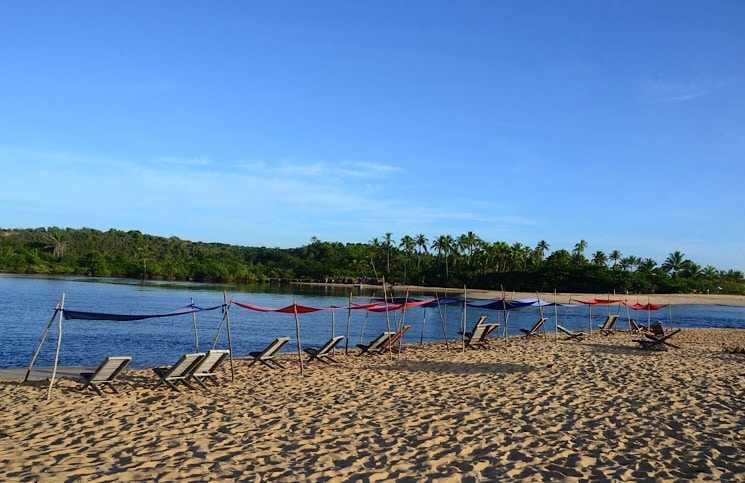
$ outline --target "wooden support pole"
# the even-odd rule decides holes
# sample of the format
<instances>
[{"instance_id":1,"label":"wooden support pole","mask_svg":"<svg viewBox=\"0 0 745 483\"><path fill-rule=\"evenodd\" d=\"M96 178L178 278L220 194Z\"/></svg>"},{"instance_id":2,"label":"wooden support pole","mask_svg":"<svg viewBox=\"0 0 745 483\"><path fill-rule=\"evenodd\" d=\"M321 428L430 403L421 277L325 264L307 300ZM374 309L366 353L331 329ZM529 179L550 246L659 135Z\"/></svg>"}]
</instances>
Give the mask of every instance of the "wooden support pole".
<instances>
[{"instance_id":1,"label":"wooden support pole","mask_svg":"<svg viewBox=\"0 0 745 483\"><path fill-rule=\"evenodd\" d=\"M61 346L62 334L62 321L63 317L64 307L65 294L63 293L58 316L58 336L56 349L54 363L47 396L47 401L49 401L51 397L51 393L53 385L55 380L58 363L59 355Z\"/></svg>"},{"instance_id":2,"label":"wooden support pole","mask_svg":"<svg viewBox=\"0 0 745 483\"><path fill-rule=\"evenodd\" d=\"M299 318L296 302L293 302L294 313L295 317L296 333L297 342L298 356L300 367L300 371L301 375L304 375L304 367L302 357L302 351L300 335Z\"/></svg>"}]
</instances>

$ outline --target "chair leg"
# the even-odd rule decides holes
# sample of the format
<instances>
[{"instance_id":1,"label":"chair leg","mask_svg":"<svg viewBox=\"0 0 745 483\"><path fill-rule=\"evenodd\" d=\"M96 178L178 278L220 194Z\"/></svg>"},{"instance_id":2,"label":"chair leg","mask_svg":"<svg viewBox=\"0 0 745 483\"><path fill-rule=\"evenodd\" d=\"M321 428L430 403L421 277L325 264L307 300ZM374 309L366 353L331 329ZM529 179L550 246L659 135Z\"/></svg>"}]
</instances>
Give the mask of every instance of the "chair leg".
<instances>
[{"instance_id":1,"label":"chair leg","mask_svg":"<svg viewBox=\"0 0 745 483\"><path fill-rule=\"evenodd\" d=\"M104 394L99 387L95 384L90 382L89 387L91 387L98 395L103 396L104 396Z\"/></svg>"}]
</instances>

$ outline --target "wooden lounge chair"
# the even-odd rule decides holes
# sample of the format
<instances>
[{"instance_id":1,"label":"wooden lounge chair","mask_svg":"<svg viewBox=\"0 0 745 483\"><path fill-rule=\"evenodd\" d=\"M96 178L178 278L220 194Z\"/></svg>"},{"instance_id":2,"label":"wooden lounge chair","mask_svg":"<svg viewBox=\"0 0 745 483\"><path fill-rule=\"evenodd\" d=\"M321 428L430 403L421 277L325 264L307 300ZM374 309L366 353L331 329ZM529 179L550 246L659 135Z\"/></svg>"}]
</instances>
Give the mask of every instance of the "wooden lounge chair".
<instances>
[{"instance_id":1,"label":"wooden lounge chair","mask_svg":"<svg viewBox=\"0 0 745 483\"><path fill-rule=\"evenodd\" d=\"M400 352L400 348L398 347L404 335L410 330L410 326L406 325L408 326L403 326L396 332L392 334L390 338L383 343L381 347L376 353Z\"/></svg>"},{"instance_id":2,"label":"wooden lounge chair","mask_svg":"<svg viewBox=\"0 0 745 483\"><path fill-rule=\"evenodd\" d=\"M638 339L633 341L639 343L641 348L644 349L659 351L666 351L668 346L675 348L681 348L667 341L682 330L680 329L675 330L665 335L661 322L657 322L650 327L650 333L643 333L645 339Z\"/></svg>"},{"instance_id":3,"label":"wooden lounge chair","mask_svg":"<svg viewBox=\"0 0 745 483\"><path fill-rule=\"evenodd\" d=\"M335 336L327 341L321 348L307 348L303 350L309 355L309 362L315 360L327 363L331 362L338 363L332 356L333 350L344 338L344 336Z\"/></svg>"},{"instance_id":4,"label":"wooden lounge chair","mask_svg":"<svg viewBox=\"0 0 745 483\"><path fill-rule=\"evenodd\" d=\"M499 324L484 324L484 330L479 339L472 342L472 345L476 345L481 348L487 348L490 342L491 342L490 335L493 332L499 327Z\"/></svg>"},{"instance_id":5,"label":"wooden lounge chair","mask_svg":"<svg viewBox=\"0 0 745 483\"><path fill-rule=\"evenodd\" d=\"M182 383L190 389L195 389L188 380L192 375L193 371L206 355L205 353L183 354L175 365L169 366L155 367L153 370L159 378L156 388L165 383L169 387L179 392L177 384Z\"/></svg>"},{"instance_id":6,"label":"wooden lounge chair","mask_svg":"<svg viewBox=\"0 0 745 483\"><path fill-rule=\"evenodd\" d=\"M372 342L366 345L364 344L357 344L357 347L361 349L361 351L358 355L360 356L365 354L370 353L370 354L379 352L381 348L395 333L393 332L382 332L379 336L375 338Z\"/></svg>"},{"instance_id":7,"label":"wooden lounge chair","mask_svg":"<svg viewBox=\"0 0 745 483\"><path fill-rule=\"evenodd\" d=\"M616 314L612 314L607 316L607 317L603 324L597 325L603 335L610 335L613 333L615 325L619 317L620 316Z\"/></svg>"},{"instance_id":8,"label":"wooden lounge chair","mask_svg":"<svg viewBox=\"0 0 745 483\"><path fill-rule=\"evenodd\" d=\"M634 320L633 319L629 319L629 325L631 333L636 334L641 334L649 331L649 327L642 325L638 323Z\"/></svg>"},{"instance_id":9,"label":"wooden lounge chair","mask_svg":"<svg viewBox=\"0 0 745 483\"><path fill-rule=\"evenodd\" d=\"M205 381L210 381L217 386L219 385L216 375L216 371L221 364L230 356L230 350L211 350L206 353L204 358L196 365L191 373L191 377L201 386L205 389L207 389Z\"/></svg>"},{"instance_id":10,"label":"wooden lounge chair","mask_svg":"<svg viewBox=\"0 0 745 483\"><path fill-rule=\"evenodd\" d=\"M543 328L544 325L548 318L542 317L537 321L531 329L526 329L520 328L519 330L524 333L526 337L532 337L540 335L539 330Z\"/></svg>"},{"instance_id":11,"label":"wooden lounge chair","mask_svg":"<svg viewBox=\"0 0 745 483\"><path fill-rule=\"evenodd\" d=\"M585 333L578 331L573 331L566 328L562 326L557 324L557 330L563 333L567 336L564 340L574 340L581 341L585 337Z\"/></svg>"},{"instance_id":12,"label":"wooden lounge chair","mask_svg":"<svg viewBox=\"0 0 745 483\"><path fill-rule=\"evenodd\" d=\"M465 332L464 347L469 348L478 349L487 347L490 341L489 336L493 332L499 327L499 323L491 324L484 324L485 317L482 317L473 328L471 332Z\"/></svg>"},{"instance_id":13,"label":"wooden lounge chair","mask_svg":"<svg viewBox=\"0 0 745 483\"><path fill-rule=\"evenodd\" d=\"M485 333L487 328L484 324L478 324L471 330L473 331L465 333L464 346L466 348L472 348L476 349L482 347L480 342Z\"/></svg>"},{"instance_id":14,"label":"wooden lounge chair","mask_svg":"<svg viewBox=\"0 0 745 483\"><path fill-rule=\"evenodd\" d=\"M127 365L131 362L132 358L128 356L108 356L94 372L83 372L79 374L83 379L84 384L81 389L82 390L88 387L92 388L97 393L103 397L102 386L108 386L114 393L119 394L113 384L114 380Z\"/></svg>"},{"instance_id":15,"label":"wooden lounge chair","mask_svg":"<svg viewBox=\"0 0 745 483\"><path fill-rule=\"evenodd\" d=\"M289 337L281 337L276 339L271 343L262 351L250 352L249 355L252 359L248 366L249 367L258 361L270 368L284 368L284 365L280 362L273 359L279 352L289 341Z\"/></svg>"}]
</instances>

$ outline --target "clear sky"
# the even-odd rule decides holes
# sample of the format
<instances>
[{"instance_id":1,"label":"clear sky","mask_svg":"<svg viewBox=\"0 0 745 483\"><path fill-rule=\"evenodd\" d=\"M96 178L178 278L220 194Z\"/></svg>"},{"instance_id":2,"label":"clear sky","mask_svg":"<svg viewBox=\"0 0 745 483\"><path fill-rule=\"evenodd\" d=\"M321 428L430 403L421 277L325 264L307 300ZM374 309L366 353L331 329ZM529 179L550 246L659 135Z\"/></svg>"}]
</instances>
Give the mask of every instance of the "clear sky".
<instances>
[{"instance_id":1,"label":"clear sky","mask_svg":"<svg viewBox=\"0 0 745 483\"><path fill-rule=\"evenodd\" d=\"M719 1L287 1L252 1L0 2L0 228L62 227L130 230L197 241L286 248L306 245L314 236L324 241L367 242L376 237L459 235L471 231L483 239L532 246L545 239L553 251L587 240L586 257L599 250L662 261L675 250L701 265L745 271L745 1Z\"/></svg>"}]
</instances>

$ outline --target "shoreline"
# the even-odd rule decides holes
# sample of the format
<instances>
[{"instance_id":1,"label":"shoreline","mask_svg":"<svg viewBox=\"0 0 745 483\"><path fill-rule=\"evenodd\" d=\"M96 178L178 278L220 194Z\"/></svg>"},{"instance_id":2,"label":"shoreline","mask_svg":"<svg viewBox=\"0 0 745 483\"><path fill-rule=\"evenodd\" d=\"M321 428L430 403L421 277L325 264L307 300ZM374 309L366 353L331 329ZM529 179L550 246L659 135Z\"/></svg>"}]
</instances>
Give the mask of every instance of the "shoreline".
<instances>
[{"instance_id":1,"label":"shoreline","mask_svg":"<svg viewBox=\"0 0 745 483\"><path fill-rule=\"evenodd\" d=\"M504 296L508 299L539 298L548 302L567 304L572 300L592 300L622 299L631 303L635 303L663 305L669 304L674 305L682 304L703 305L725 305L745 307L745 295L719 294L608 294L523 292L476 289L435 287L408 285L388 285L385 289L398 296L408 293L421 294L434 294L452 296L461 296L465 294L470 298L477 299L500 299ZM313 282L292 282L291 285L325 286L330 287L370 290L383 290L383 285L352 284Z\"/></svg>"}]
</instances>

